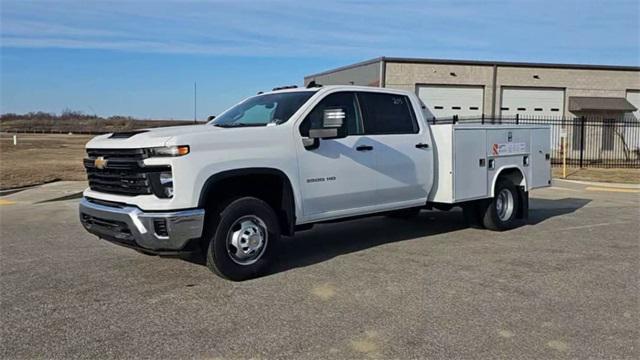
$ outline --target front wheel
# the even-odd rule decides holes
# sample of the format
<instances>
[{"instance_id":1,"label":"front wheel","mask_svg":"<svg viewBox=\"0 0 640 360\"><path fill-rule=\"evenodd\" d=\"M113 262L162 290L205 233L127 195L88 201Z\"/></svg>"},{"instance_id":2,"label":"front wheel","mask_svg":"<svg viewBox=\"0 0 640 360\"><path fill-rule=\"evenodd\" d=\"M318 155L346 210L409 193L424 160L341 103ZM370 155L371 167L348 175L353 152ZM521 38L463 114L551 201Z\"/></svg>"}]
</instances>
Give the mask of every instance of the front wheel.
<instances>
[{"instance_id":1,"label":"front wheel","mask_svg":"<svg viewBox=\"0 0 640 360\"><path fill-rule=\"evenodd\" d=\"M244 197L232 201L222 209L218 217L209 221L205 235L209 242L206 254L206 263L210 270L227 279L238 281L253 278L262 274L268 267L271 259L274 246L280 239L280 229L277 217L273 209L265 202L259 199L251 197Z\"/></svg>"},{"instance_id":2,"label":"front wheel","mask_svg":"<svg viewBox=\"0 0 640 360\"><path fill-rule=\"evenodd\" d=\"M519 197L515 185L507 180L501 180L496 186L494 198L486 203L483 213L483 223L484 227L491 230L500 231L513 228L517 225L516 220L517 211L519 204Z\"/></svg>"}]
</instances>

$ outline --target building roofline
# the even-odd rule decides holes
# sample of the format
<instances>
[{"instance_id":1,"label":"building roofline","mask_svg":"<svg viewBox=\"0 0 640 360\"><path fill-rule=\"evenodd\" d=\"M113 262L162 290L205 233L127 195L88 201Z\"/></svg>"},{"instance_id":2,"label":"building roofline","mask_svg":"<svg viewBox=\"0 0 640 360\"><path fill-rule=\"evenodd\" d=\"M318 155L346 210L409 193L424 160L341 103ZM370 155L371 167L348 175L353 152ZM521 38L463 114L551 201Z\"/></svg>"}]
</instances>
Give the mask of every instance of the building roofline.
<instances>
[{"instance_id":1,"label":"building roofline","mask_svg":"<svg viewBox=\"0 0 640 360\"><path fill-rule=\"evenodd\" d=\"M582 69L603 70L615 70L640 71L640 66L608 65L573 64L547 63L521 62L497 61L465 60L430 59L426 58L413 58L391 57L378 58L389 62L403 62L452 64L469 65L478 65L512 67L527 67L550 68Z\"/></svg>"},{"instance_id":2,"label":"building roofline","mask_svg":"<svg viewBox=\"0 0 640 360\"><path fill-rule=\"evenodd\" d=\"M452 65L473 65L486 66L509 67L551 68L568 69L595 70L628 71L640 71L640 66L606 65L572 64L544 63L520 62L496 61L468 60L435 59L425 58L386 57L385 57L380 57L368 60L306 76L305 79L313 77L325 75L352 68L367 65L378 62L397 63L443 64Z\"/></svg>"},{"instance_id":3,"label":"building roofline","mask_svg":"<svg viewBox=\"0 0 640 360\"><path fill-rule=\"evenodd\" d=\"M325 71L305 76L305 79L311 78L313 77L325 75L341 71L362 66L368 65L382 61L383 61L384 57L379 57L377 58L371 59L343 66Z\"/></svg>"}]
</instances>

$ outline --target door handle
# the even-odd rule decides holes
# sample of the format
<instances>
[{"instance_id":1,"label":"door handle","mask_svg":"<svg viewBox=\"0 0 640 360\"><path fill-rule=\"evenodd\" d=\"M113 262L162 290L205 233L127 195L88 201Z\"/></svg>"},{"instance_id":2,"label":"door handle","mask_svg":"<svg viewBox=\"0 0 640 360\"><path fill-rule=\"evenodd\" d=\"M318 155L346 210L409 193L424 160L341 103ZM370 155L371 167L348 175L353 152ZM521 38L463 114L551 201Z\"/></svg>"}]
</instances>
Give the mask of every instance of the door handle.
<instances>
[{"instance_id":1,"label":"door handle","mask_svg":"<svg viewBox=\"0 0 640 360\"><path fill-rule=\"evenodd\" d=\"M361 145L355 148L357 149L355 150L360 151L368 151L373 150L373 146L365 145Z\"/></svg>"},{"instance_id":2,"label":"door handle","mask_svg":"<svg viewBox=\"0 0 640 360\"><path fill-rule=\"evenodd\" d=\"M425 143L419 143L415 145L415 147L421 149L425 148L429 148L429 144Z\"/></svg>"}]
</instances>

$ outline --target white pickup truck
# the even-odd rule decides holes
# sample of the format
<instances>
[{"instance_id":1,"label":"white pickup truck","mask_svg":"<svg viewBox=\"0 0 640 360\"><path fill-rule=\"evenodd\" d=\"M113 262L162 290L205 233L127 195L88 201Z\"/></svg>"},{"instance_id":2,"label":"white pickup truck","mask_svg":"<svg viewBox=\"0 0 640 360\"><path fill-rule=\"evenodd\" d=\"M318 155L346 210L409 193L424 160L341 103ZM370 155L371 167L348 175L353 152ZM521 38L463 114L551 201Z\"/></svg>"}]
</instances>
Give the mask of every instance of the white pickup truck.
<instances>
[{"instance_id":1,"label":"white pickup truck","mask_svg":"<svg viewBox=\"0 0 640 360\"><path fill-rule=\"evenodd\" d=\"M477 226L497 231L512 228L527 216L529 190L550 185L550 132L546 126L469 125L457 124L431 125L426 119L425 108L414 93L384 88L345 86L278 89L249 98L232 107L207 124L123 132L97 136L86 145L87 157L84 161L89 183L79 208L81 222L87 230L101 238L145 253L174 255L203 250L208 268L227 279L240 280L255 277L267 269L281 235L293 236L296 231L309 229L313 224L370 215L413 216L425 207L447 210L455 206L463 207L465 218Z\"/></svg>"}]
</instances>

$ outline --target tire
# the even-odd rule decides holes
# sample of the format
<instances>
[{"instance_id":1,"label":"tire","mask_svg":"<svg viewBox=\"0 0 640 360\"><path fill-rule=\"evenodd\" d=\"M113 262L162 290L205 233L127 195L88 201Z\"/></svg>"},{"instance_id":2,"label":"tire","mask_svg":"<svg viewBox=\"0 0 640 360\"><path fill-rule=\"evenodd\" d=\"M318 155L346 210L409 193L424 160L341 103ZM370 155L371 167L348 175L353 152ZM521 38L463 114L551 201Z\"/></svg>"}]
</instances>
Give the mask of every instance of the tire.
<instances>
[{"instance_id":1,"label":"tire","mask_svg":"<svg viewBox=\"0 0 640 360\"><path fill-rule=\"evenodd\" d=\"M410 219L416 217L420 214L421 209L419 208L409 208L407 209L397 210L387 214L387 216L391 218L404 219Z\"/></svg>"},{"instance_id":2,"label":"tire","mask_svg":"<svg viewBox=\"0 0 640 360\"><path fill-rule=\"evenodd\" d=\"M207 222L205 233L205 239L208 243L206 254L206 263L208 268L217 275L230 280L239 281L254 278L263 274L268 267L273 256L275 246L279 240L281 232L277 216L273 209L264 201L254 197L241 197L228 202L226 206L222 207L218 216L213 216Z\"/></svg>"},{"instance_id":3,"label":"tire","mask_svg":"<svg viewBox=\"0 0 640 360\"><path fill-rule=\"evenodd\" d=\"M501 231L513 228L517 226L516 217L519 206L519 197L518 192L514 184L507 180L499 180L495 189L495 196L484 204L482 223L485 228L496 231Z\"/></svg>"}]
</instances>

